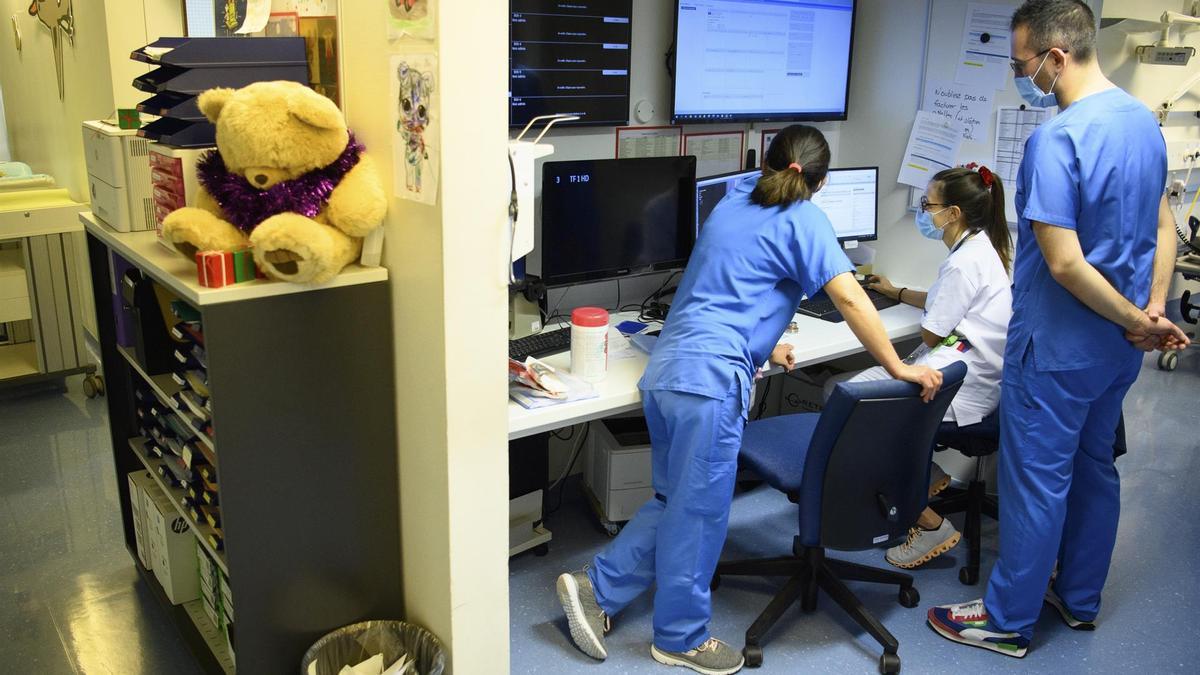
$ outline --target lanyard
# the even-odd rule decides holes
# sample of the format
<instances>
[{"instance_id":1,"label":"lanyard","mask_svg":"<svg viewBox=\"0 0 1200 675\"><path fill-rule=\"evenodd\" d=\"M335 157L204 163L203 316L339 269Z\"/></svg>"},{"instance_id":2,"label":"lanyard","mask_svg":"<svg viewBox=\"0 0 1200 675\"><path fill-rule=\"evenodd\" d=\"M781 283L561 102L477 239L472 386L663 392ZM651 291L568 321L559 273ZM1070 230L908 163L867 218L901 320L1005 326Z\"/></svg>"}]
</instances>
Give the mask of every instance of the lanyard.
<instances>
[{"instance_id":1,"label":"lanyard","mask_svg":"<svg viewBox=\"0 0 1200 675\"><path fill-rule=\"evenodd\" d=\"M951 255L961 248L966 241L983 231L980 229L976 229L970 231L959 240L951 249L949 255Z\"/></svg>"}]
</instances>

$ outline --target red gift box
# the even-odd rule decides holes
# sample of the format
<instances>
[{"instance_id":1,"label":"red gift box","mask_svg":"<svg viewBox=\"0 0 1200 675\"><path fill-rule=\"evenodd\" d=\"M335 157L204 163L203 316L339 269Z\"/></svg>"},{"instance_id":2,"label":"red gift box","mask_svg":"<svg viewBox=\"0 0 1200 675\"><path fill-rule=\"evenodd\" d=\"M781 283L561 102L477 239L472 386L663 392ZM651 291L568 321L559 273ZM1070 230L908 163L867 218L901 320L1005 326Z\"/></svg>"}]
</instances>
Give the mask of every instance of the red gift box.
<instances>
[{"instance_id":1,"label":"red gift box","mask_svg":"<svg viewBox=\"0 0 1200 675\"><path fill-rule=\"evenodd\" d=\"M196 259L198 274L198 283L202 286L212 288L218 288L235 283L235 275L232 252L226 251L201 251L196 253Z\"/></svg>"}]
</instances>

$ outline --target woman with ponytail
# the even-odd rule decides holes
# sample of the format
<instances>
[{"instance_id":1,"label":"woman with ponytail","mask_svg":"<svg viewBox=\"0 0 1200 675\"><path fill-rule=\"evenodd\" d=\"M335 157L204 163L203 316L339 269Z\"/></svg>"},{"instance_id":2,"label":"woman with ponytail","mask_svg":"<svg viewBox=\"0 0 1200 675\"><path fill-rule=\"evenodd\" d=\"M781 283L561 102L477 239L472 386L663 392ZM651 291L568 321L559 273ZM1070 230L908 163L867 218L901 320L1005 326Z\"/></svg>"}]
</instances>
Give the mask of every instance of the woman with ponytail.
<instances>
[{"instance_id":1,"label":"woman with ponytail","mask_svg":"<svg viewBox=\"0 0 1200 675\"><path fill-rule=\"evenodd\" d=\"M999 405L1002 363L1012 302L1008 273L1012 255L1002 181L986 167L973 165L940 171L930 182L917 215L917 226L923 236L940 242L950 251L928 293L893 285L886 277L878 277L870 287L901 302L924 309L922 328L923 344L905 361L940 368L960 359L968 364L968 375L943 419L963 427L978 423ZM885 557L890 564L909 569L917 567L954 547L962 537L949 521L927 507L905 542L888 550ZM935 463L931 469L930 496L949 485L949 478ZM887 374L876 367L855 375L854 380L887 378Z\"/></svg>"},{"instance_id":2,"label":"woman with ponytail","mask_svg":"<svg viewBox=\"0 0 1200 675\"><path fill-rule=\"evenodd\" d=\"M661 663L680 666L704 673L735 673L743 664L741 653L710 634L710 582L725 539L743 428L748 412L751 383L756 369L769 359L789 370L795 365L790 346L776 346L803 296L825 290L845 317L850 328L891 376L921 385L924 398L931 401L941 384L940 371L903 363L889 341L876 310L854 278L828 217L808 199L823 185L830 160L829 147L819 130L796 124L779 132L765 155L762 177L739 184L714 208L702 229L640 384L652 450L652 479L656 493L585 570L560 575L556 587L576 646L599 661L607 656L604 640L611 618L654 585L652 658Z\"/></svg>"}]
</instances>

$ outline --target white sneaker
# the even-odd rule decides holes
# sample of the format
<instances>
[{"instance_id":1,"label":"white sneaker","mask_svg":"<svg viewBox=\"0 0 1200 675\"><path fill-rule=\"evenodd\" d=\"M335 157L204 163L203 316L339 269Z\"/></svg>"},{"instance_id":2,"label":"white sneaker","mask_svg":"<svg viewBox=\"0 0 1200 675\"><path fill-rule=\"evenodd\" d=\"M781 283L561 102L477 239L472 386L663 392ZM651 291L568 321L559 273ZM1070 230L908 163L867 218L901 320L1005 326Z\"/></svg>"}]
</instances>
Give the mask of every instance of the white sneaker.
<instances>
[{"instance_id":1,"label":"white sneaker","mask_svg":"<svg viewBox=\"0 0 1200 675\"><path fill-rule=\"evenodd\" d=\"M929 497L935 496L947 488L951 482L951 477L935 462L931 462Z\"/></svg>"},{"instance_id":2,"label":"white sneaker","mask_svg":"<svg viewBox=\"0 0 1200 675\"><path fill-rule=\"evenodd\" d=\"M670 652L651 646L652 657L661 664L688 668L704 675L731 675L739 671L744 665L744 657L727 644L715 637L711 637L696 648L685 652Z\"/></svg>"},{"instance_id":3,"label":"white sneaker","mask_svg":"<svg viewBox=\"0 0 1200 675\"><path fill-rule=\"evenodd\" d=\"M928 530L918 527L911 527L907 541L886 551L885 558L888 563L904 569L912 569L920 566L951 549L961 540L961 534L953 527L948 518L943 518L941 525L935 530Z\"/></svg>"}]
</instances>

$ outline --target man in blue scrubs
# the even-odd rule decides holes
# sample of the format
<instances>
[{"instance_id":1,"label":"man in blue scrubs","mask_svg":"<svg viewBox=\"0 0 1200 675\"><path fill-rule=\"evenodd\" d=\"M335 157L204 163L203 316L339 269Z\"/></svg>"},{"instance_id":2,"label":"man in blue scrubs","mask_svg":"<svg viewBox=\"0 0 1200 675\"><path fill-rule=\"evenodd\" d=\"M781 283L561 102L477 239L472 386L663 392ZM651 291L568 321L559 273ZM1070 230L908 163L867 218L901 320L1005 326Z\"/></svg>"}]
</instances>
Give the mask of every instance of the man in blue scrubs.
<instances>
[{"instance_id":1,"label":"man in blue scrubs","mask_svg":"<svg viewBox=\"0 0 1200 675\"><path fill-rule=\"evenodd\" d=\"M1094 55L1095 19L1088 6L1077 0L1029 0L1013 14L1011 56L1019 93L1031 106L1059 106L1062 111L1030 136L1017 180L1018 241L1014 269L1013 305L1002 379L999 468L1000 551L983 600L929 609L928 624L950 640L1017 657L1024 656L1044 602L1051 605L1072 629L1093 630L1116 538L1119 512L1119 477L1113 461L1113 444L1123 398L1139 373L1142 348L1181 348L1188 338L1162 314L1174 260L1173 219L1163 195L1166 173L1165 145L1151 111L1105 78ZM1056 559L1059 571L1049 588Z\"/></svg>"}]
</instances>

